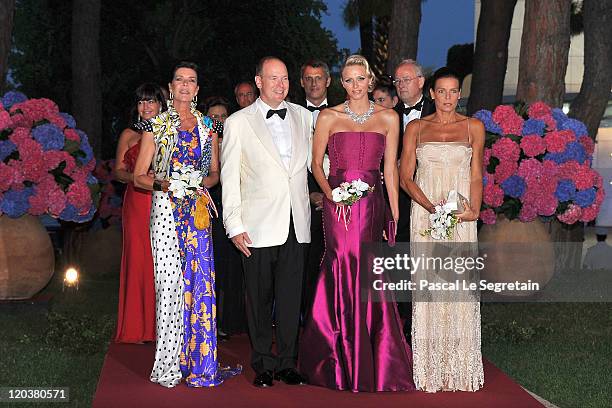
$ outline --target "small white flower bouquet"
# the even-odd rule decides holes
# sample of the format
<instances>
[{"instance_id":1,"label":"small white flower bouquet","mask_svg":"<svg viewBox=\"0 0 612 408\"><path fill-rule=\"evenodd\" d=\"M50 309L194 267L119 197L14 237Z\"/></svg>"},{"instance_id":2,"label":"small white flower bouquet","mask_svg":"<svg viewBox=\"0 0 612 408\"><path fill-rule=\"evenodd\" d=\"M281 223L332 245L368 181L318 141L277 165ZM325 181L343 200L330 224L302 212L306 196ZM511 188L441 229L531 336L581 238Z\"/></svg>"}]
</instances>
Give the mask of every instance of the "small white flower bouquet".
<instances>
[{"instance_id":1,"label":"small white flower bouquet","mask_svg":"<svg viewBox=\"0 0 612 408\"><path fill-rule=\"evenodd\" d=\"M181 199L186 196L195 196L201 194L203 189L201 185L203 178L202 172L200 170L196 170L192 165L182 166L178 171L171 172L170 179L169 191L171 191L174 197Z\"/></svg>"},{"instance_id":2,"label":"small white flower bouquet","mask_svg":"<svg viewBox=\"0 0 612 408\"><path fill-rule=\"evenodd\" d=\"M429 236L436 240L441 240L450 239L453 235L456 226L459 221L457 217L453 212L453 210L443 202L435 206L435 212L429 215L430 227L420 233L423 236Z\"/></svg>"},{"instance_id":3,"label":"small white flower bouquet","mask_svg":"<svg viewBox=\"0 0 612 408\"><path fill-rule=\"evenodd\" d=\"M369 193L374 192L374 187L359 179L357 179L350 182L344 182L332 190L332 196L333 200L336 204L336 212L338 219L338 221L343 220L346 231L350 222L351 210L351 206Z\"/></svg>"},{"instance_id":4,"label":"small white flower bouquet","mask_svg":"<svg viewBox=\"0 0 612 408\"><path fill-rule=\"evenodd\" d=\"M374 187L369 186L368 184L360 179L357 179L350 182L344 182L332 190L333 201L336 203L350 206L369 193L374 191Z\"/></svg>"}]
</instances>

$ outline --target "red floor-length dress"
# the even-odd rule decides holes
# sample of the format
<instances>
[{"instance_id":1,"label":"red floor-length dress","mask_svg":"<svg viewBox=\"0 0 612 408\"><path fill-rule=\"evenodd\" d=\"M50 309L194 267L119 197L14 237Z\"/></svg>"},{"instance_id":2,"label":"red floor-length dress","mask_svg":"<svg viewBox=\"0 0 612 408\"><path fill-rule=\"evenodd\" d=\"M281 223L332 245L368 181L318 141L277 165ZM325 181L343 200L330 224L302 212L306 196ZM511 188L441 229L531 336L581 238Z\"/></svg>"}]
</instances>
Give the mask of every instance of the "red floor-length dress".
<instances>
[{"instance_id":1,"label":"red floor-length dress","mask_svg":"<svg viewBox=\"0 0 612 408\"><path fill-rule=\"evenodd\" d=\"M133 183L128 183L124 198L122 212L123 238L123 248L120 279L118 317L115 338L115 342L136 343L155 340L155 296L153 266L149 230L151 203L151 193L134 187ZM128 171L133 172L135 163L140 149L140 142L126 151L124 159Z\"/></svg>"}]
</instances>

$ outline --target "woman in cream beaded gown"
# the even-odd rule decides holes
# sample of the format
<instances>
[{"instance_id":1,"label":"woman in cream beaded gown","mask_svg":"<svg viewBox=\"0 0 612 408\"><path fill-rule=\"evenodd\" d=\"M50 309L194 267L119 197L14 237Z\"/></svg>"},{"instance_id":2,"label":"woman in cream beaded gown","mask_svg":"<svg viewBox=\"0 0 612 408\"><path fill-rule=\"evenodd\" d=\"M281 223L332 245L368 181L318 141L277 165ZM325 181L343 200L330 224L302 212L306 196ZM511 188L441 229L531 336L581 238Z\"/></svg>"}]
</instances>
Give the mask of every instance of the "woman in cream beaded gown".
<instances>
[{"instance_id":1,"label":"woman in cream beaded gown","mask_svg":"<svg viewBox=\"0 0 612 408\"><path fill-rule=\"evenodd\" d=\"M476 222L479 216L482 194L482 169L484 142L484 126L480 121L455 113L460 95L460 81L457 75L447 68L440 68L434 75L430 92L436 106L436 112L419 120L411 122L406 129L400 167L400 184L412 198L410 239L412 243L413 256L432 253L434 240L429 236L424 236L420 233L429 228L429 214L435 212L435 205L445 199L450 190L455 190L468 200L463 202L465 209L458 217L460 222L451 238L442 243L448 247L457 248L457 243L477 242ZM475 391L483 387L484 379L481 351L480 312L478 291L416 292L413 297L412 328L413 378L417 388L426 392L449 391ZM422 270L414 279L425 278L429 281L455 281L455 271L445 272L447 276L440 275L429 270L426 275Z\"/></svg>"}]
</instances>

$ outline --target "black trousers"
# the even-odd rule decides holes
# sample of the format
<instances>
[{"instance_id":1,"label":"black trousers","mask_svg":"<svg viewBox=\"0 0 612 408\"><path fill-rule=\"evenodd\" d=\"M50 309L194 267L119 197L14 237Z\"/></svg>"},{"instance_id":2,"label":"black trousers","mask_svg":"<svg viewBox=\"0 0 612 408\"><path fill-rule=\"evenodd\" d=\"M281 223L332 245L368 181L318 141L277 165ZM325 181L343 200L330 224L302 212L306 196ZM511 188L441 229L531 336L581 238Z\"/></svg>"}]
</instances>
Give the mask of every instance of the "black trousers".
<instances>
[{"instance_id":1,"label":"black trousers","mask_svg":"<svg viewBox=\"0 0 612 408\"><path fill-rule=\"evenodd\" d=\"M304 322L311 311L312 304L314 300L315 291L318 278L320 274L320 268L322 257L324 250L324 239L322 223L322 211L316 210L314 206L311 206L311 243L307 248L305 264L302 303L302 318Z\"/></svg>"},{"instance_id":2,"label":"black trousers","mask_svg":"<svg viewBox=\"0 0 612 408\"><path fill-rule=\"evenodd\" d=\"M251 257L242 256L247 298L247 317L252 350L251 365L256 373L270 370L277 371L296 367L297 359L297 342L299 325L305 250L307 244L297 243L293 224L291 220L287 241L283 245L261 248L250 248ZM272 310L274 304L275 312L276 356L272 352L272 341L273 331Z\"/></svg>"},{"instance_id":3,"label":"black trousers","mask_svg":"<svg viewBox=\"0 0 612 408\"><path fill-rule=\"evenodd\" d=\"M410 222L411 200L410 196L400 188L398 203L400 213L397 228L396 241L406 243L410 242ZM397 303L399 315L404 322L404 333L409 335L411 331L412 319L412 306L411 302L404 301Z\"/></svg>"},{"instance_id":4,"label":"black trousers","mask_svg":"<svg viewBox=\"0 0 612 408\"><path fill-rule=\"evenodd\" d=\"M400 188L398 200L399 214L399 219L397 225L396 242L410 242L410 222L411 200L410 196L404 191Z\"/></svg>"}]
</instances>

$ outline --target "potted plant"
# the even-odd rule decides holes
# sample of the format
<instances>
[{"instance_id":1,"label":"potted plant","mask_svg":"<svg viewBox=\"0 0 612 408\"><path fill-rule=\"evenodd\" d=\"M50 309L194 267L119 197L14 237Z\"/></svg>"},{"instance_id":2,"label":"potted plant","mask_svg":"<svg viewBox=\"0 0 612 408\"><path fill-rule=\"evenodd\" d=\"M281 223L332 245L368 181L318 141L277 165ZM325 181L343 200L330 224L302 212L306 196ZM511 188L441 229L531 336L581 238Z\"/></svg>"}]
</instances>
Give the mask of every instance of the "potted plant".
<instances>
[{"instance_id":1,"label":"potted plant","mask_svg":"<svg viewBox=\"0 0 612 408\"><path fill-rule=\"evenodd\" d=\"M0 272L0 299L29 298L47 284L53 273L54 262L52 247L48 235L35 216L48 214L61 220L80 223L91 220L96 210L99 193L99 185L92 173L96 163L87 135L76 127L75 119L68 114L60 112L56 104L48 99L30 99L18 92L9 92L1 98L0 109L0 227L3 232L2 246L5 259Z\"/></svg>"},{"instance_id":2,"label":"potted plant","mask_svg":"<svg viewBox=\"0 0 612 408\"><path fill-rule=\"evenodd\" d=\"M528 105L520 103L513 106L500 105L493 112L485 110L478 111L474 116L484 123L486 131L483 171L483 199L480 218L484 224L479 233L479 240L486 242L520 242L521 255L501 248L489 257L487 272L493 280L504 281L519 279L546 282L552 277L554 265L554 254L548 230L549 223L555 219L566 224L591 221L596 218L605 195L601 175L591 168L594 143L583 123L569 117L560 109L550 107L541 101Z\"/></svg>"}]
</instances>

